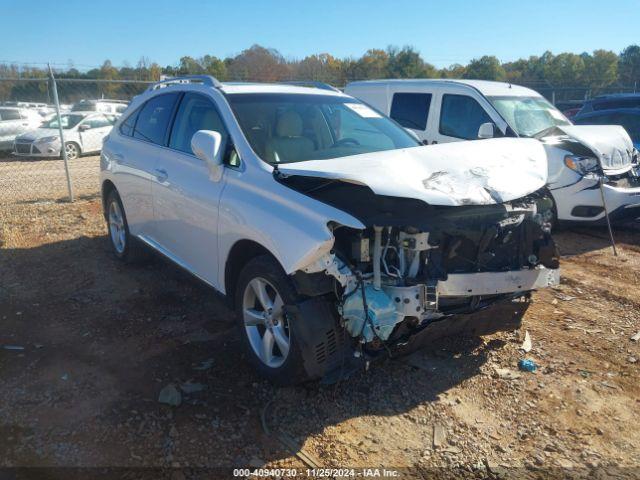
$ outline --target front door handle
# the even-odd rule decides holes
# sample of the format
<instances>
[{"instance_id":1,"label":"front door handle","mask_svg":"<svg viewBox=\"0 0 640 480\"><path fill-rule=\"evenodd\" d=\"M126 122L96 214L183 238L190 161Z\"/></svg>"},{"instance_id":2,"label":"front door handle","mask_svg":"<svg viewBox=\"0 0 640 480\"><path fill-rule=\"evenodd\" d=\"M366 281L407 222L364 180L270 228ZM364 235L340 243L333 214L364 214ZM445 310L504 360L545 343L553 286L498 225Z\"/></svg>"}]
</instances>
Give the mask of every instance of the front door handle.
<instances>
[{"instance_id":1,"label":"front door handle","mask_svg":"<svg viewBox=\"0 0 640 480\"><path fill-rule=\"evenodd\" d=\"M155 169L156 174L156 178L158 182L162 183L166 181L168 177L168 174L166 170L164 169Z\"/></svg>"}]
</instances>

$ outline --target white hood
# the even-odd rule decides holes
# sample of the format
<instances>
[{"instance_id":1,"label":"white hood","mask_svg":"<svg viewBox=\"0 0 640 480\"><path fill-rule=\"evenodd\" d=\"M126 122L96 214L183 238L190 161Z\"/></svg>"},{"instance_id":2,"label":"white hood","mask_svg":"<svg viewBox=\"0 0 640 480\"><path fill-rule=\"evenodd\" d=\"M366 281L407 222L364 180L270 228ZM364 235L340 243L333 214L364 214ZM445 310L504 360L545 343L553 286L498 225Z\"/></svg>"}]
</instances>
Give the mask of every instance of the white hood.
<instances>
[{"instance_id":1,"label":"white hood","mask_svg":"<svg viewBox=\"0 0 640 480\"><path fill-rule=\"evenodd\" d=\"M623 127L616 125L581 125L579 126L560 126L558 128L568 135L593 151L598 157L602 167L606 171L610 173L623 173L631 168L633 152L633 144L631 139L626 131Z\"/></svg>"},{"instance_id":2,"label":"white hood","mask_svg":"<svg viewBox=\"0 0 640 480\"><path fill-rule=\"evenodd\" d=\"M313 160L279 165L278 169L283 174L309 176L340 180L365 185L379 195L419 199L433 205L443 205L496 204L523 197L543 187L547 179L547 165L545 149L539 141L531 139L500 138L496 139L460 142L370 153L324 160Z\"/></svg>"}]
</instances>

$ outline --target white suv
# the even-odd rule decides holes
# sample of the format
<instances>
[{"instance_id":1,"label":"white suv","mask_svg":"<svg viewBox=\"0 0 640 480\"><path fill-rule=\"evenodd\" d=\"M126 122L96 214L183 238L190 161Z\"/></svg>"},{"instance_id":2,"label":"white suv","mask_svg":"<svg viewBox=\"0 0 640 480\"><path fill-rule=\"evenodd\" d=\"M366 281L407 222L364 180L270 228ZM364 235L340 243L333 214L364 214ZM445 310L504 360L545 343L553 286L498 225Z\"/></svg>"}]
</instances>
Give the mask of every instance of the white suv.
<instances>
[{"instance_id":1,"label":"white suv","mask_svg":"<svg viewBox=\"0 0 640 480\"><path fill-rule=\"evenodd\" d=\"M430 337L465 329L479 334L514 327L526 307L530 290L559 283L558 256L550 235L551 203L546 189L546 159L540 142L503 139L425 147L391 120L341 92L287 85L221 84L207 75L162 81L136 98L105 140L101 156L102 197L111 243L116 256L128 262L140 258L146 244L227 296L237 311L239 329L250 360L263 375L280 384L346 373L370 356Z\"/></svg>"}]
</instances>

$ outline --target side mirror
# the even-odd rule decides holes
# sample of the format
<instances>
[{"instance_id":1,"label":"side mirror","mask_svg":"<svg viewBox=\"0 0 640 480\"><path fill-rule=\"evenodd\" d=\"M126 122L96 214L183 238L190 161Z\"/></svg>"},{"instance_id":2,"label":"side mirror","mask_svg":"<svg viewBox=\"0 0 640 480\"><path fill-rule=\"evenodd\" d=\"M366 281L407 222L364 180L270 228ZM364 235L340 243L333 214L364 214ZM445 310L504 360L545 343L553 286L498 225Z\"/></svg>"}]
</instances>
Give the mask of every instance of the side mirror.
<instances>
[{"instance_id":1,"label":"side mirror","mask_svg":"<svg viewBox=\"0 0 640 480\"><path fill-rule=\"evenodd\" d=\"M484 139L493 138L495 133L495 126L492 122L487 122L480 125L477 136L478 139Z\"/></svg>"},{"instance_id":2,"label":"side mirror","mask_svg":"<svg viewBox=\"0 0 640 480\"><path fill-rule=\"evenodd\" d=\"M219 132L207 130L198 130L193 136L191 142L191 147L196 157L205 162L209 171L209 178L213 181L220 181L223 171L223 162L221 148L222 138Z\"/></svg>"},{"instance_id":3,"label":"side mirror","mask_svg":"<svg viewBox=\"0 0 640 480\"><path fill-rule=\"evenodd\" d=\"M80 126L79 124L78 130L81 132L86 131L92 128L91 127L91 126L87 124L81 124Z\"/></svg>"}]
</instances>

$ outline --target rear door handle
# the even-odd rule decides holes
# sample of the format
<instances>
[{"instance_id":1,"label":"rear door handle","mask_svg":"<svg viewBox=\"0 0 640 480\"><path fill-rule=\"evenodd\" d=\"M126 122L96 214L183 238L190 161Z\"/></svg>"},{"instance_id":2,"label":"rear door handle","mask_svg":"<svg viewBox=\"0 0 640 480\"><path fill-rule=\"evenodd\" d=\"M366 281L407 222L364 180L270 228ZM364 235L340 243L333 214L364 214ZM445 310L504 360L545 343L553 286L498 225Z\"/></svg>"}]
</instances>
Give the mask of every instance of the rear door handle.
<instances>
[{"instance_id":1,"label":"rear door handle","mask_svg":"<svg viewBox=\"0 0 640 480\"><path fill-rule=\"evenodd\" d=\"M158 182L162 183L166 181L168 177L168 174L166 170L164 169L155 169L156 174L156 178L158 181Z\"/></svg>"}]
</instances>

